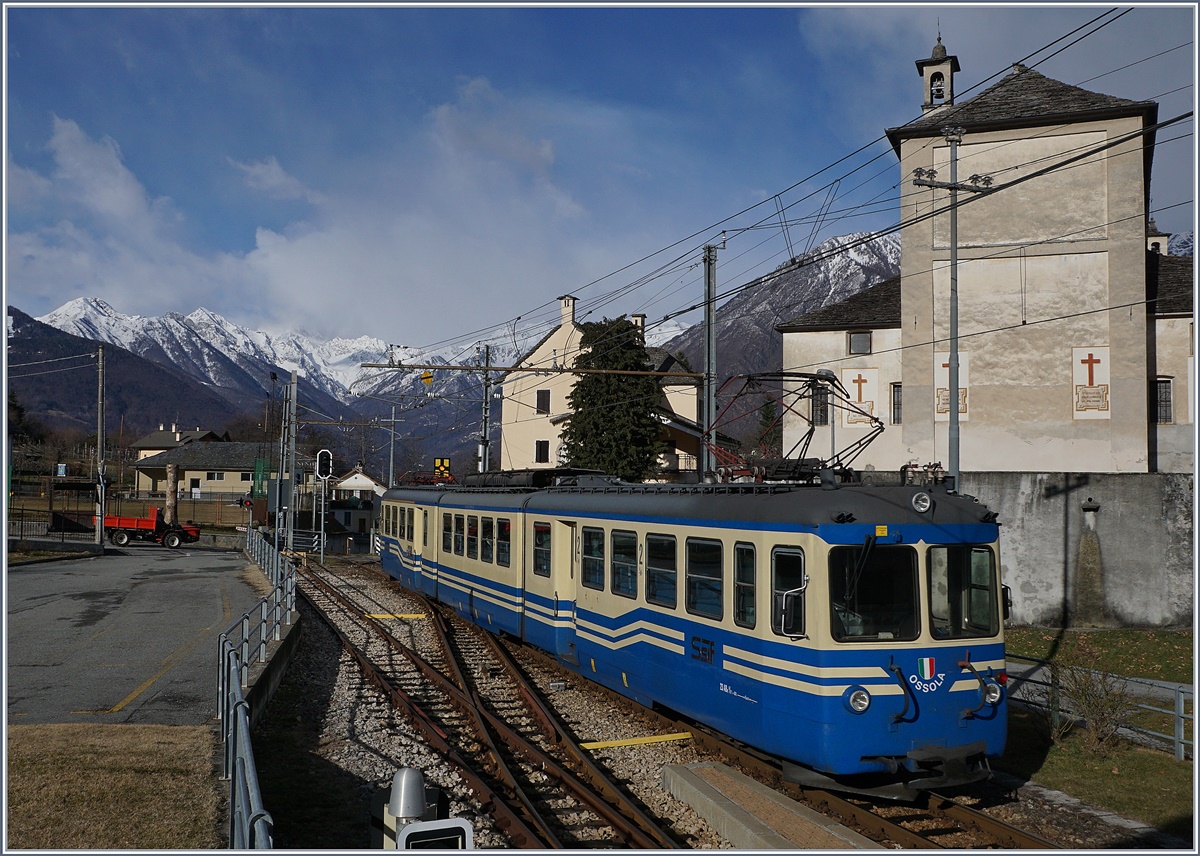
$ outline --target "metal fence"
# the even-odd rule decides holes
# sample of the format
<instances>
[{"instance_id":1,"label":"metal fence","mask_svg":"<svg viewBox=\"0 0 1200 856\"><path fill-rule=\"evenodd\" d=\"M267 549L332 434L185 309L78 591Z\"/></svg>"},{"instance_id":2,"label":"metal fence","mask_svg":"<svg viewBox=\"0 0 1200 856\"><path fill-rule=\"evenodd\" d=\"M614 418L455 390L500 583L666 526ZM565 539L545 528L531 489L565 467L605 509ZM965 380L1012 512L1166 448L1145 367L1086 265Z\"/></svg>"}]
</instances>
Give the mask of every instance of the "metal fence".
<instances>
[{"instance_id":1,"label":"metal fence","mask_svg":"<svg viewBox=\"0 0 1200 856\"><path fill-rule=\"evenodd\" d=\"M250 709L243 692L248 685L250 665L266 660L269 642L281 640L283 626L291 622L296 610L296 585L293 565L255 530L247 533L246 554L264 570L273 585L272 593L261 600L257 608L248 612L219 636L218 647L217 703L223 746L223 778L229 779L229 847L233 849L271 849L273 842L273 820L263 806L251 740Z\"/></svg>"},{"instance_id":2,"label":"metal fence","mask_svg":"<svg viewBox=\"0 0 1200 856\"><path fill-rule=\"evenodd\" d=\"M1157 682L1131 677L1120 677L1121 691L1127 694L1134 709L1170 717L1173 725L1171 735L1128 723L1121 723L1120 730L1141 736L1147 742L1164 749L1169 747L1177 760L1186 760L1189 756L1194 757L1194 739L1187 739L1187 723L1194 720L1194 714L1187 712L1188 701L1194 702L1194 688L1184 685ZM1006 653L1007 660L1030 664L1034 668L1017 677L1010 667L1010 685L1015 698L1046 711L1053 728L1057 730L1063 718L1077 716L1061 686L1061 682L1054 670L1052 662L1016 655ZM1157 700L1165 703L1169 698L1172 704L1170 708L1157 706L1151 703ZM1030 690L1022 689L1027 685L1037 688Z\"/></svg>"},{"instance_id":3,"label":"metal fence","mask_svg":"<svg viewBox=\"0 0 1200 856\"><path fill-rule=\"evenodd\" d=\"M11 539L70 542L95 542L96 537L94 528L95 510L52 510L9 507L7 515L7 537Z\"/></svg>"}]
</instances>

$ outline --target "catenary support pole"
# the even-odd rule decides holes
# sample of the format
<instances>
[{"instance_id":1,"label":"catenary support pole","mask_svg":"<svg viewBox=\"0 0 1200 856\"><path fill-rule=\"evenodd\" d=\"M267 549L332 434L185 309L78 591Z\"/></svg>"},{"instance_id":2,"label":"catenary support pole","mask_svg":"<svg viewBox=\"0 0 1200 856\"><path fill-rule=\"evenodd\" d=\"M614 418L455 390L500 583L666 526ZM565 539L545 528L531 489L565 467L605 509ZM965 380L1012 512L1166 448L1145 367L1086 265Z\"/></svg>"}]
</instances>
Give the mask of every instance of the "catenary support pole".
<instances>
[{"instance_id":1,"label":"catenary support pole","mask_svg":"<svg viewBox=\"0 0 1200 856\"><path fill-rule=\"evenodd\" d=\"M716 414L715 398L716 344L715 308L716 294L716 262L717 246L707 244L704 248L705 287L704 316L705 333L704 396L701 424L702 428L702 441L699 477L702 481L715 473L715 458L713 451L715 440L713 425Z\"/></svg>"},{"instance_id":2,"label":"catenary support pole","mask_svg":"<svg viewBox=\"0 0 1200 856\"><path fill-rule=\"evenodd\" d=\"M97 375L98 381L97 404L97 440L96 444L97 454L97 505L95 531L96 544L102 544L104 539L104 518L106 511L105 458L105 435L104 431L105 407L104 349L102 343L97 349Z\"/></svg>"}]
</instances>

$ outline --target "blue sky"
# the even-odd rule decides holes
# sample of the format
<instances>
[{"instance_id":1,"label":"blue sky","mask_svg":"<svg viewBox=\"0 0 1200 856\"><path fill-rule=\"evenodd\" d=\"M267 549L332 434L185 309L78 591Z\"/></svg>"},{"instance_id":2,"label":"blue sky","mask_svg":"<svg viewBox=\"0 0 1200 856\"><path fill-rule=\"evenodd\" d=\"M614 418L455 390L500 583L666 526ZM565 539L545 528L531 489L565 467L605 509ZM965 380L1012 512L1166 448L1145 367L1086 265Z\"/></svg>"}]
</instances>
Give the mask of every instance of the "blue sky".
<instances>
[{"instance_id":1,"label":"blue sky","mask_svg":"<svg viewBox=\"0 0 1200 856\"><path fill-rule=\"evenodd\" d=\"M536 323L556 316L556 296L574 292L594 316L645 311L652 322L703 297L698 247L728 231L718 275L722 289L767 272L789 256L780 228L741 230L772 219L778 205L810 220L787 230L795 251L830 236L894 225L899 169L885 141L810 181L802 181L920 113L921 87L913 61L928 56L938 34L963 67L955 82L960 95L1111 7L880 6L724 8L106 7L6 6L6 302L39 316L76 297L99 296L124 313L150 315L204 307L257 330L306 329L325 336L373 335L396 344L469 343L495 325ZM1132 11L1036 68L1053 78L1118 97L1160 100L1160 120L1193 109L1195 10L1190 6L1133 6ZM1195 149L1191 121L1158 137L1152 202L1167 232L1192 229ZM811 225L829 194L823 185L861 165L841 182L819 227Z\"/></svg>"}]
</instances>

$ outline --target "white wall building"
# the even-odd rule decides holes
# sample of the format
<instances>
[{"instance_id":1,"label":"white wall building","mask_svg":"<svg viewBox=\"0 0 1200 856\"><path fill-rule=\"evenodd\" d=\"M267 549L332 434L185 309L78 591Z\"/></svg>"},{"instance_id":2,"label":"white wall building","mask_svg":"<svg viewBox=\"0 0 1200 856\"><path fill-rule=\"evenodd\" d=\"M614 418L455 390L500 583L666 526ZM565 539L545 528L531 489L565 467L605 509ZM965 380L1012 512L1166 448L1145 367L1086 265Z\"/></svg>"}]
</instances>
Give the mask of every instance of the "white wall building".
<instances>
[{"instance_id":1,"label":"white wall building","mask_svg":"<svg viewBox=\"0 0 1200 856\"><path fill-rule=\"evenodd\" d=\"M784 336L784 370L832 366L851 396L869 404L887 429L853 465L891 471L907 463L948 462L950 267L949 190L913 185L913 178L950 179L950 147L942 129L959 127L957 177L990 176L995 193L958 192L957 252L960 454L962 471L1088 472L1099 473L1192 472L1195 381L1191 258L1165 257L1166 238L1146 218L1154 139L1157 104L1110 97L1060 83L1018 64L1007 77L970 99L956 104L952 93L958 58L947 55L939 41L930 59L917 61L924 94L922 117L887 132L901 161L902 277L778 327ZM833 424L839 447L867 428L843 416ZM785 443L809 428L795 417L785 421ZM828 448L828 430L819 425L813 448Z\"/></svg>"}]
</instances>

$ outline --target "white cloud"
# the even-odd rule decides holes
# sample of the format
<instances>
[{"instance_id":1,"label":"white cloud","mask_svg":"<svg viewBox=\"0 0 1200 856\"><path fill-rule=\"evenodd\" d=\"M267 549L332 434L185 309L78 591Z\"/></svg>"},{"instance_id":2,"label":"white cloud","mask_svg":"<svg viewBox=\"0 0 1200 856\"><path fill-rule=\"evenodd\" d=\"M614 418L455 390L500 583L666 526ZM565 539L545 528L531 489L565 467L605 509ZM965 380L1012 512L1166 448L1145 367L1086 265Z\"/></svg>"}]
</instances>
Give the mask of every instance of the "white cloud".
<instances>
[{"instance_id":1,"label":"white cloud","mask_svg":"<svg viewBox=\"0 0 1200 856\"><path fill-rule=\"evenodd\" d=\"M265 160L251 163L243 163L228 157L228 162L243 173L247 186L254 190L261 191L273 198L287 200L300 200L316 203L321 202L321 195L307 188L300 180L286 172L273 154Z\"/></svg>"},{"instance_id":2,"label":"white cloud","mask_svg":"<svg viewBox=\"0 0 1200 856\"><path fill-rule=\"evenodd\" d=\"M191 304L245 292L246 283L224 255L205 259L186 250L178 241L177 228L181 218L169 199L151 196L123 162L119 146L114 140L89 138L73 121L56 118L48 147L55 165L48 177L20 167L9 169L15 185L10 187L9 205L18 216L42 215L36 227L11 231L6 242L6 272L11 301L37 315L79 296L100 296L124 311L151 314L195 308Z\"/></svg>"}]
</instances>

